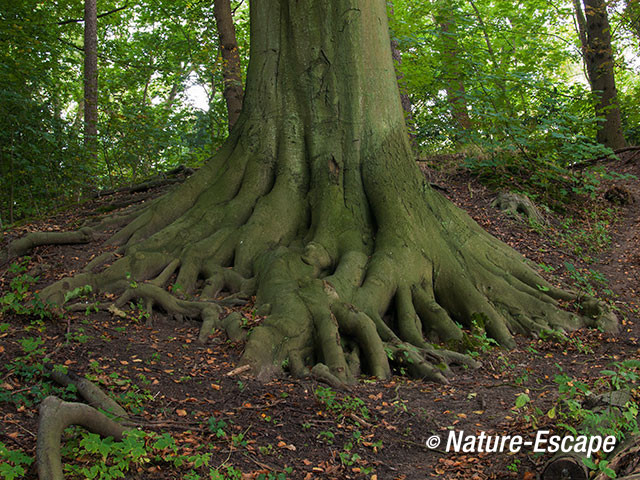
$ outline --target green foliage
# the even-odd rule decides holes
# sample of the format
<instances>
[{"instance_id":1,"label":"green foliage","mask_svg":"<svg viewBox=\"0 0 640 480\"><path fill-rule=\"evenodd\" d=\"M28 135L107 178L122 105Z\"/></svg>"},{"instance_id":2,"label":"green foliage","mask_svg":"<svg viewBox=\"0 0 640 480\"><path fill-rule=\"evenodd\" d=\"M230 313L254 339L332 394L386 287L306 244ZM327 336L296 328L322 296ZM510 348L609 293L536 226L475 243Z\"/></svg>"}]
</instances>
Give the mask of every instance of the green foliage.
<instances>
[{"instance_id":1,"label":"green foliage","mask_svg":"<svg viewBox=\"0 0 640 480\"><path fill-rule=\"evenodd\" d=\"M337 413L339 418L342 418L349 415L350 413L354 413L364 419L370 418L369 410L362 399L348 395L338 396L336 392L329 387L318 386L314 391L314 393L318 401L331 411Z\"/></svg>"},{"instance_id":2,"label":"green foliage","mask_svg":"<svg viewBox=\"0 0 640 480\"><path fill-rule=\"evenodd\" d=\"M472 356L477 356L482 352L486 352L498 346L498 343L492 338L487 335L485 328L488 319L487 319L486 315L479 313L473 313L471 319L472 327L469 333L465 332L462 341L462 348ZM463 325L457 324L460 329L463 329Z\"/></svg>"},{"instance_id":3,"label":"green foliage","mask_svg":"<svg viewBox=\"0 0 640 480\"><path fill-rule=\"evenodd\" d=\"M97 161L86 155L83 145L82 4L65 0L53 3L35 0L6 3L0 11L0 158L0 226L76 201L91 191L140 180L180 164L200 166L220 145L227 135L226 109L223 97L222 64L214 26L213 4L204 2L151 0L130 4L114 13L101 17L98 28L99 120L99 148ZM242 63L246 70L248 47L248 7L241 3L233 6ZM122 6L109 0L98 5L99 14ZM205 103L194 106L190 98L197 89Z\"/></svg>"},{"instance_id":4,"label":"green foliage","mask_svg":"<svg viewBox=\"0 0 640 480\"><path fill-rule=\"evenodd\" d=\"M44 342L41 338L33 337L24 337L17 340L22 350L22 355L18 355L5 365L7 376L11 376L23 384L30 386L17 391L0 386L0 403L12 403L18 408L35 406L49 395L56 395L66 400L75 399L76 386L72 384L66 387L61 387L48 380L48 373L45 368L46 356L46 350L43 346Z\"/></svg>"},{"instance_id":5,"label":"green foliage","mask_svg":"<svg viewBox=\"0 0 640 480\"><path fill-rule=\"evenodd\" d=\"M519 409L524 407L524 406L530 402L530 398L526 393L522 393L517 396L515 403L515 407Z\"/></svg>"},{"instance_id":6,"label":"green foliage","mask_svg":"<svg viewBox=\"0 0 640 480\"><path fill-rule=\"evenodd\" d=\"M15 275L9 285L9 291L0 297L0 313L9 313L34 317L41 321L45 318L50 318L52 313L36 294L30 292L31 288L35 283L39 279L26 273L30 258L25 256L21 262L11 264L8 269L8 273Z\"/></svg>"},{"instance_id":7,"label":"green foliage","mask_svg":"<svg viewBox=\"0 0 640 480\"><path fill-rule=\"evenodd\" d=\"M571 278L575 281L575 285L579 291L593 297L597 295L597 288L601 288L607 285L609 283L602 274L592 269L589 269L585 272L578 270L571 262L564 262L565 267ZM605 289L607 293L612 294L611 290Z\"/></svg>"},{"instance_id":8,"label":"green foliage","mask_svg":"<svg viewBox=\"0 0 640 480\"><path fill-rule=\"evenodd\" d=\"M82 457L86 461L79 465L69 462L64 465L65 472L78 477L89 479L106 479L125 478L135 467L153 464L159 465L167 464L180 470L183 478L203 478L222 479L243 478L241 471L232 467L214 469L209 467L212 455L208 452L198 451L194 453L191 447L183 448L171 434L131 430L126 432L122 441L116 442L111 437L103 438L98 435L82 430L76 429L77 434L62 447L62 456L71 460ZM283 472L274 472L262 478L272 480L286 479L292 470L286 467ZM238 441L236 446L246 446L246 441ZM204 477L200 474L205 471L209 473Z\"/></svg>"},{"instance_id":9,"label":"green foliage","mask_svg":"<svg viewBox=\"0 0 640 480\"><path fill-rule=\"evenodd\" d=\"M413 104L412 127L417 148L424 154L457 151L467 156L466 166L491 186L524 192L538 203L560 210L572 195L594 195L599 179L588 171L576 171L572 166L585 160L608 155L612 152L595 142L595 133L601 120L594 116L594 99L584 81L578 80L582 64L573 19L573 5L569 2L553 3L530 0L525 2L477 0L473 2L433 0L429 2L394 1L390 25L403 59L397 67L403 72L402 83ZM640 89L636 66L617 72L625 132L632 143L639 129L640 117L637 100ZM621 20L612 12L613 31ZM467 116L467 126L459 122L460 112ZM619 33L614 38L614 42L623 40ZM638 56L628 51L626 57Z\"/></svg>"},{"instance_id":10,"label":"green foliage","mask_svg":"<svg viewBox=\"0 0 640 480\"><path fill-rule=\"evenodd\" d=\"M4 443L0 442L0 478L7 480L12 480L22 478L26 473L26 469L34 462L33 458L29 457L21 450L9 450Z\"/></svg>"},{"instance_id":11,"label":"green foliage","mask_svg":"<svg viewBox=\"0 0 640 480\"><path fill-rule=\"evenodd\" d=\"M93 289L92 289L91 285L85 285L71 290L66 292L64 298L64 304L73 299L84 297L91 293Z\"/></svg>"},{"instance_id":12,"label":"green foliage","mask_svg":"<svg viewBox=\"0 0 640 480\"><path fill-rule=\"evenodd\" d=\"M558 390L560 394L560 403L555 407L559 419L565 421L562 425L573 434L580 433L590 435L615 436L620 442L628 435L637 435L640 431L638 423L638 414L639 406L632 394L638 390L640 374L640 362L636 360L628 360L621 362L616 362L611 365L613 369L601 371L602 377L593 385L574 379L562 372L555 376L554 380L558 385ZM614 392L623 391L629 393L629 399L620 407L614 403L604 408L585 408L585 400L601 392L605 394L603 398L606 403L608 398L613 399ZM580 425L580 432L572 425Z\"/></svg>"}]
</instances>

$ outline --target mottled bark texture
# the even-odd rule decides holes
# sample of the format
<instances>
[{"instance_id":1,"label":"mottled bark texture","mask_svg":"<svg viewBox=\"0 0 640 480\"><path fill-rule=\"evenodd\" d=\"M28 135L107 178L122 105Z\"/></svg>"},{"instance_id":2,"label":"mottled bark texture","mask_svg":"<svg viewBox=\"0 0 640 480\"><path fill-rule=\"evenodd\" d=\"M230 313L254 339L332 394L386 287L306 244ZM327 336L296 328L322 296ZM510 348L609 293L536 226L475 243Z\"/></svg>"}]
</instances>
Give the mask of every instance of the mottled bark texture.
<instances>
[{"instance_id":1,"label":"mottled bark texture","mask_svg":"<svg viewBox=\"0 0 640 480\"><path fill-rule=\"evenodd\" d=\"M84 7L84 144L88 157L95 160L97 156L97 135L98 113L98 87L97 52L97 0L85 0Z\"/></svg>"},{"instance_id":2,"label":"mottled bark texture","mask_svg":"<svg viewBox=\"0 0 640 480\"><path fill-rule=\"evenodd\" d=\"M611 33L605 0L583 0L586 23L586 38L587 44L584 50L586 55L585 59L592 90L597 96L596 115L605 119L598 128L597 141L614 150L624 147L626 143L622 131L620 108L617 102L617 94L614 73L614 62L611 44Z\"/></svg>"},{"instance_id":3,"label":"mottled bark texture","mask_svg":"<svg viewBox=\"0 0 640 480\"><path fill-rule=\"evenodd\" d=\"M226 103L228 114L228 121L229 131L231 131L241 113L243 100L243 90L240 59L230 3L230 0L214 0L214 17L215 17L223 63L223 80L224 84L223 93Z\"/></svg>"},{"instance_id":4,"label":"mottled bark texture","mask_svg":"<svg viewBox=\"0 0 640 480\"><path fill-rule=\"evenodd\" d=\"M287 367L294 375L316 374L335 384L353 381L361 370L379 377L387 377L395 363L412 375L445 382L449 363L473 364L472 360L452 349L465 342L462 327L483 324L488 334L505 346L514 346L513 334L535 332L549 328L572 329L589 324L615 330L617 320L594 301L582 302L590 310L581 316L558 309L558 300L575 300L577 296L556 289L531 270L520 255L482 230L470 217L430 187L412 158L391 55L384 0L255 0L251 2L251 53L243 111L227 142L210 162L176 189L151 205L110 240L123 247L124 256L100 273L85 273L56 283L41 292L45 298L62 303L65 291L88 283L96 290L127 290L125 298L140 297L173 313L201 318L211 327L221 324L214 306L221 292L255 293L258 311L268 317L250 333L242 360L257 372ZM191 300L171 300L168 292L158 292L175 273L173 292L191 296ZM432 346L439 341L453 350Z\"/></svg>"}]
</instances>

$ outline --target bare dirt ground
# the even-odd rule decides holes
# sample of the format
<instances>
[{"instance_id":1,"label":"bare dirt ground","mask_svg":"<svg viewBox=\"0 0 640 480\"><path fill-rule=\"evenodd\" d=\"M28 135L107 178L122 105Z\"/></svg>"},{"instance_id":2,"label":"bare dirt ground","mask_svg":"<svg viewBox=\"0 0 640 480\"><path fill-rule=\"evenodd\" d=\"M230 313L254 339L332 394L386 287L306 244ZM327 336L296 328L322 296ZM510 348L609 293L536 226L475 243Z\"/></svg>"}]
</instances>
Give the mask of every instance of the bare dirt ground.
<instances>
[{"instance_id":1,"label":"bare dirt ground","mask_svg":"<svg viewBox=\"0 0 640 480\"><path fill-rule=\"evenodd\" d=\"M430 180L446 187L445 195L467 211L484 228L521 252L557 284L571 288L581 287L581 279L596 280L589 283L617 306L622 329L616 336L589 329L572 333L566 338L518 338L518 348L507 351L479 342L480 370L457 369L448 386L407 379L399 373L386 381L365 378L351 389L336 392L314 382L283 377L264 384L245 373L232 374L244 345L228 341L222 333L213 334L205 346L196 341L200 325L188 319L182 323L155 313L152 326L146 326L146 314L135 306L122 318L107 312L66 312L59 318L36 322L33 317L6 313L0 318L0 441L8 448L34 456L38 403L54 384L37 368L45 357L95 381L122 403L145 432L170 433L176 442L177 454L166 449L159 459L131 464L126 478L210 478L210 468L230 478L351 479L534 479L549 456L538 456L526 448L518 453L446 453L444 443L450 431L472 434L533 436L540 429L563 433L561 413L548 414L559 398L555 376L561 372L593 385L611 362L639 357L640 183L632 178L605 181L596 201L615 210L605 231L612 239L588 264L584 256L601 225L587 217L567 227L565 218L547 213L550 226L543 231L518 218L511 218L491 207L494 194L463 172L446 175L428 170ZM40 247L34 251L26 267L38 279L35 289L78 271L103 248L96 244ZM69 230L110 203L135 201L145 194L126 193L105 197L5 233L1 246L30 230ZM101 461L101 456L82 452L70 433L65 461L80 469ZM604 193L614 184L630 193L636 201L618 208L604 203ZM640 160L628 156L607 167L640 177ZM176 466L172 457L211 453L207 467L191 460ZM10 283L17 275L0 267L1 296L14 290ZM584 231L581 249L561 240L560 232ZM261 322L250 304L241 308L247 330ZM425 441L436 434L444 441L437 449L427 449ZM571 216L584 216L585 204L575 204ZM525 393L531 401L516 409L517 397ZM36 478L35 466L30 465L24 478ZM43 342L29 355L29 348L39 339ZM68 474L68 478L83 478L82 474Z\"/></svg>"}]
</instances>

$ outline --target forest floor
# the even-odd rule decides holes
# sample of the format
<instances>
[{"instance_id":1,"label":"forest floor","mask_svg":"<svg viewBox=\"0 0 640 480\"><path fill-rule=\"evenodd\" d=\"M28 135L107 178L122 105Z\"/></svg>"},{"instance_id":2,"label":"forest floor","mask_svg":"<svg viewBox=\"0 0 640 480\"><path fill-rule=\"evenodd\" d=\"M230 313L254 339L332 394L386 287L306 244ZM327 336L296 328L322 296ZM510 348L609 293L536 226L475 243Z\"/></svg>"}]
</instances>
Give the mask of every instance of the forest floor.
<instances>
[{"instance_id":1,"label":"forest floor","mask_svg":"<svg viewBox=\"0 0 640 480\"><path fill-rule=\"evenodd\" d=\"M526 448L516 454L444 452L448 431L494 435L520 435L531 440L540 429L562 434L561 424L575 420L559 400L561 387L585 384L596 390L605 386L603 371L613 362L640 357L640 297L640 180L606 180L595 201L572 205L565 217L547 212L548 226L543 227L503 214L490 205L495 195L464 171L436 172L424 167L429 180L446 188L445 195L468 212L481 226L528 257L548 279L561 286L587 291L591 288L617 308L622 330L614 335L585 329L563 337L517 338L517 348L506 352L479 336L478 347L482 367L477 370L457 369L449 386L407 379L399 374L385 381L366 378L348 390L338 391L312 381L284 377L265 383L235 369L244 345L228 341L222 333L213 333L205 346L197 342L199 323L190 320L180 323L156 313L148 327L146 312L134 304L124 318L106 311L65 313L60 318L39 320L31 315L3 314L0 321L0 441L9 449L34 457L38 402L50 392L73 398L73 394L55 387L41 371L45 358L90 378L118 399L145 432L157 432L121 450L110 446L108 464L129 468L126 478L400 479L534 479L548 459ZM0 268L1 297L30 287L36 289L78 271L104 248L99 244L37 247L23 268ZM1 245L30 231L70 230L111 203L135 202L149 192L113 194L4 233ZM71 431L66 435L64 451L68 478L89 478L92 465L105 465L90 436L80 443ZM602 195L614 184L631 193L636 201L624 206L609 205ZM640 177L640 160L631 155L607 164L607 168ZM247 330L262 322L249 305L241 308ZM35 465L15 455L6 468L22 463L27 468L25 478L36 478ZM444 441L436 450L427 449L424 441L436 434ZM25 273L37 278L32 285Z\"/></svg>"}]
</instances>

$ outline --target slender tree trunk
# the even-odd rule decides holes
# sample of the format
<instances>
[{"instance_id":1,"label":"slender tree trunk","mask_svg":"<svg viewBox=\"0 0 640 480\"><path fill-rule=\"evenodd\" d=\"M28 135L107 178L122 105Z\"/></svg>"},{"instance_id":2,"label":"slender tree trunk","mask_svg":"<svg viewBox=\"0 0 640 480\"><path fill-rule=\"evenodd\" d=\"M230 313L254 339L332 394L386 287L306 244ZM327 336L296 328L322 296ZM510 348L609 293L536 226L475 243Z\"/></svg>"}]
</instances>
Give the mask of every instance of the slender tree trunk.
<instances>
[{"instance_id":1,"label":"slender tree trunk","mask_svg":"<svg viewBox=\"0 0 640 480\"><path fill-rule=\"evenodd\" d=\"M463 68L459 59L460 51L457 38L456 26L455 22L445 8L446 5L439 4L434 17L440 28L441 42L441 54L442 60L441 64L444 72L446 85L447 98L451 108L452 116L454 121L461 130L467 130L471 128L471 120L468 113L465 91Z\"/></svg>"},{"instance_id":2,"label":"slender tree trunk","mask_svg":"<svg viewBox=\"0 0 640 480\"><path fill-rule=\"evenodd\" d=\"M84 9L84 96L84 144L89 159L94 162L97 158L97 134L98 112L98 81L97 58L97 0L85 0Z\"/></svg>"},{"instance_id":3,"label":"slender tree trunk","mask_svg":"<svg viewBox=\"0 0 640 480\"><path fill-rule=\"evenodd\" d=\"M242 109L243 99L243 91L240 58L230 4L230 0L214 0L214 16L216 21L223 64L223 76L224 86L223 93L227 106L229 130L230 133L237 120Z\"/></svg>"},{"instance_id":4,"label":"slender tree trunk","mask_svg":"<svg viewBox=\"0 0 640 480\"><path fill-rule=\"evenodd\" d=\"M586 19L582 7L581 0L573 0L576 23L576 28L580 41L584 72L591 89L593 89L592 83L587 66L587 54L588 50L587 31Z\"/></svg>"},{"instance_id":5,"label":"slender tree trunk","mask_svg":"<svg viewBox=\"0 0 640 480\"><path fill-rule=\"evenodd\" d=\"M9 224L13 224L14 220L14 185L15 181L14 168L14 139L12 133L11 138L11 144L9 156L10 158L10 177L9 202Z\"/></svg>"},{"instance_id":6,"label":"slender tree trunk","mask_svg":"<svg viewBox=\"0 0 640 480\"><path fill-rule=\"evenodd\" d=\"M617 94L614 73L614 63L611 42L611 32L606 7L604 0L583 0L585 8L587 39L586 61L593 92L597 95L598 99L596 106L596 115L605 119L597 131L597 141L614 150L625 147L626 143L622 132L621 115L617 100Z\"/></svg>"},{"instance_id":7,"label":"slender tree trunk","mask_svg":"<svg viewBox=\"0 0 640 480\"><path fill-rule=\"evenodd\" d=\"M149 64L150 69L149 74L145 83L145 84L141 101L141 106L144 106L143 107L147 105L148 97L148 92L155 70L153 69L154 65L153 57L151 57Z\"/></svg>"}]
</instances>

